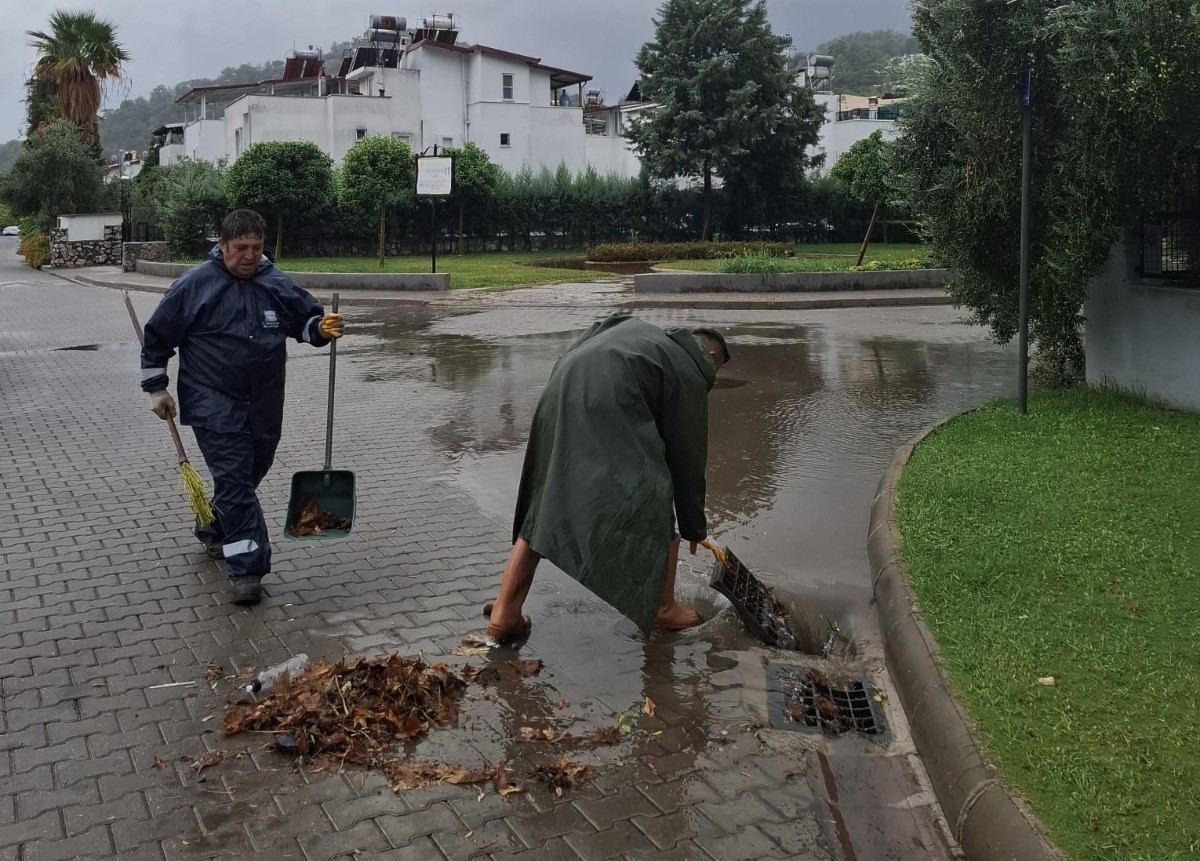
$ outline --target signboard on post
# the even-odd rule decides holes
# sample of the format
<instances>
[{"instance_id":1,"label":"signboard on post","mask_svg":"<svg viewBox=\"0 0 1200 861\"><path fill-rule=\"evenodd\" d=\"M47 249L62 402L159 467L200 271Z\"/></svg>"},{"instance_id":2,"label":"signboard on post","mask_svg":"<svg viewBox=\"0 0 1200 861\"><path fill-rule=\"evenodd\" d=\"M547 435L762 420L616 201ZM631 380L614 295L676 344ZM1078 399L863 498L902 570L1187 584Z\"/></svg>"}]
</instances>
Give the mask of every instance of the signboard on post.
<instances>
[{"instance_id":1,"label":"signboard on post","mask_svg":"<svg viewBox=\"0 0 1200 861\"><path fill-rule=\"evenodd\" d=\"M448 156L434 156L418 156L417 163L416 195L420 197L446 197L452 193L453 177L453 159Z\"/></svg>"}]
</instances>

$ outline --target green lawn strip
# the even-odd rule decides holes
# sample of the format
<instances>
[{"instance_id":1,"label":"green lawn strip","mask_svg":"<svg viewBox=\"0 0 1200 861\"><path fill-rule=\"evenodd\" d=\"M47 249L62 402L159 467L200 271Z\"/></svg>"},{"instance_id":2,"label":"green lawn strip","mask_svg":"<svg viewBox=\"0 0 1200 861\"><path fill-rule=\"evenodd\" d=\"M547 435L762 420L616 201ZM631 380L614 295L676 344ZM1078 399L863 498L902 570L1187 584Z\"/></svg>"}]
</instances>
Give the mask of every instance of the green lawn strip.
<instances>
[{"instance_id":1,"label":"green lawn strip","mask_svg":"<svg viewBox=\"0 0 1200 861\"><path fill-rule=\"evenodd\" d=\"M796 257L781 262L787 272L828 272L849 271L857 259L858 245L840 244L810 244L795 246ZM912 258L926 259L929 249L918 245L890 245L876 244L870 246L864 260L865 264L875 260L884 265L894 261ZM693 260L677 260L657 264L656 268L665 270L670 269L692 271L715 271L724 261L720 259L697 259Z\"/></svg>"},{"instance_id":2,"label":"green lawn strip","mask_svg":"<svg viewBox=\"0 0 1200 861\"><path fill-rule=\"evenodd\" d=\"M900 479L899 512L903 550L925 618L938 643L950 677L1010 787L1027 797L1055 841L1076 861L1145 861L1191 857L1200 851L1200 583L1200 416L1157 408L1113 393L1078 392L1036 395L1023 419L1008 402L991 405L950 422L918 447ZM1052 687L1037 684L1045 676L1056 677Z\"/></svg>"},{"instance_id":3,"label":"green lawn strip","mask_svg":"<svg viewBox=\"0 0 1200 861\"><path fill-rule=\"evenodd\" d=\"M449 273L452 289L502 288L568 282L585 282L614 277L611 273L560 268L540 267L531 264L538 260L575 257L582 260L583 251L563 251L536 252L501 252L437 255L437 269L439 273ZM402 273L430 273L431 260L429 255L385 257L384 268L379 268L377 258L362 257L283 258L278 264L283 270L302 272L365 273L393 272Z\"/></svg>"}]
</instances>

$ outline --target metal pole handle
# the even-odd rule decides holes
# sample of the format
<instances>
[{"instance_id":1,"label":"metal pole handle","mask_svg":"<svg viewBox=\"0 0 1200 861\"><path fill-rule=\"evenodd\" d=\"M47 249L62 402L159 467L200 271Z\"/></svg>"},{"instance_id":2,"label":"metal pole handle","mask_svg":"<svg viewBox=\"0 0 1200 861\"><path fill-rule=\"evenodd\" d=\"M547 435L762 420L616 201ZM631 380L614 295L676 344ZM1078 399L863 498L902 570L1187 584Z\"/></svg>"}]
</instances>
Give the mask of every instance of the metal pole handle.
<instances>
[{"instance_id":1,"label":"metal pole handle","mask_svg":"<svg viewBox=\"0 0 1200 861\"><path fill-rule=\"evenodd\" d=\"M330 482L330 474L332 467L332 439L335 393L337 338L331 340L330 347L330 362L327 419L324 477L324 482L327 487ZM332 293L331 308L332 313L338 313L339 293Z\"/></svg>"}]
</instances>

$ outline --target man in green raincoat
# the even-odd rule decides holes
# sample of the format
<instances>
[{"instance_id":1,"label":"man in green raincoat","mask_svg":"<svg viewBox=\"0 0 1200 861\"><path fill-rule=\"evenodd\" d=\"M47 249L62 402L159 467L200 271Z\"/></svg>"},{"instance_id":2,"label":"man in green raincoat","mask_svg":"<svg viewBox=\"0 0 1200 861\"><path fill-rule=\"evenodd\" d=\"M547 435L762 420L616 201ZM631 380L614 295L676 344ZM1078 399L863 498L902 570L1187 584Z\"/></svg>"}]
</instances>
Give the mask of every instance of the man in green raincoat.
<instances>
[{"instance_id":1,"label":"man in green raincoat","mask_svg":"<svg viewBox=\"0 0 1200 861\"><path fill-rule=\"evenodd\" d=\"M528 636L532 621L521 613L539 560L544 557L648 631L653 625L677 631L700 623L700 615L675 603L674 583L680 536L694 543L706 538L705 490L708 426L707 397L719 368L730 359L724 336L712 329L662 329L626 314L616 313L592 325L559 359L537 404L524 462L514 521L514 545L503 574L498 597L485 611L489 614L488 638L498 642L514 642ZM672 527L672 507L678 520L678 536Z\"/></svg>"}]
</instances>

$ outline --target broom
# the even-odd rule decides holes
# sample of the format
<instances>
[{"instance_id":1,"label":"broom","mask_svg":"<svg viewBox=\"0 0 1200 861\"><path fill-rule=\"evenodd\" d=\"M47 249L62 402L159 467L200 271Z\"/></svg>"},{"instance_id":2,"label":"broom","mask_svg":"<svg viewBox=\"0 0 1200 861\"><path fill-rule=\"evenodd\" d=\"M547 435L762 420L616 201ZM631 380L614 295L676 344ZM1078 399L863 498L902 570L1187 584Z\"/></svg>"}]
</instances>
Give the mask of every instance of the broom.
<instances>
[{"instance_id":1,"label":"broom","mask_svg":"<svg viewBox=\"0 0 1200 861\"><path fill-rule=\"evenodd\" d=\"M182 483L188 499L189 505L199 526L206 526L212 523L215 517L206 489L200 476L188 460L174 419L169 418L167 422L179 459ZM127 290L123 290L124 300L140 343L144 344L144 334Z\"/></svg>"}]
</instances>

